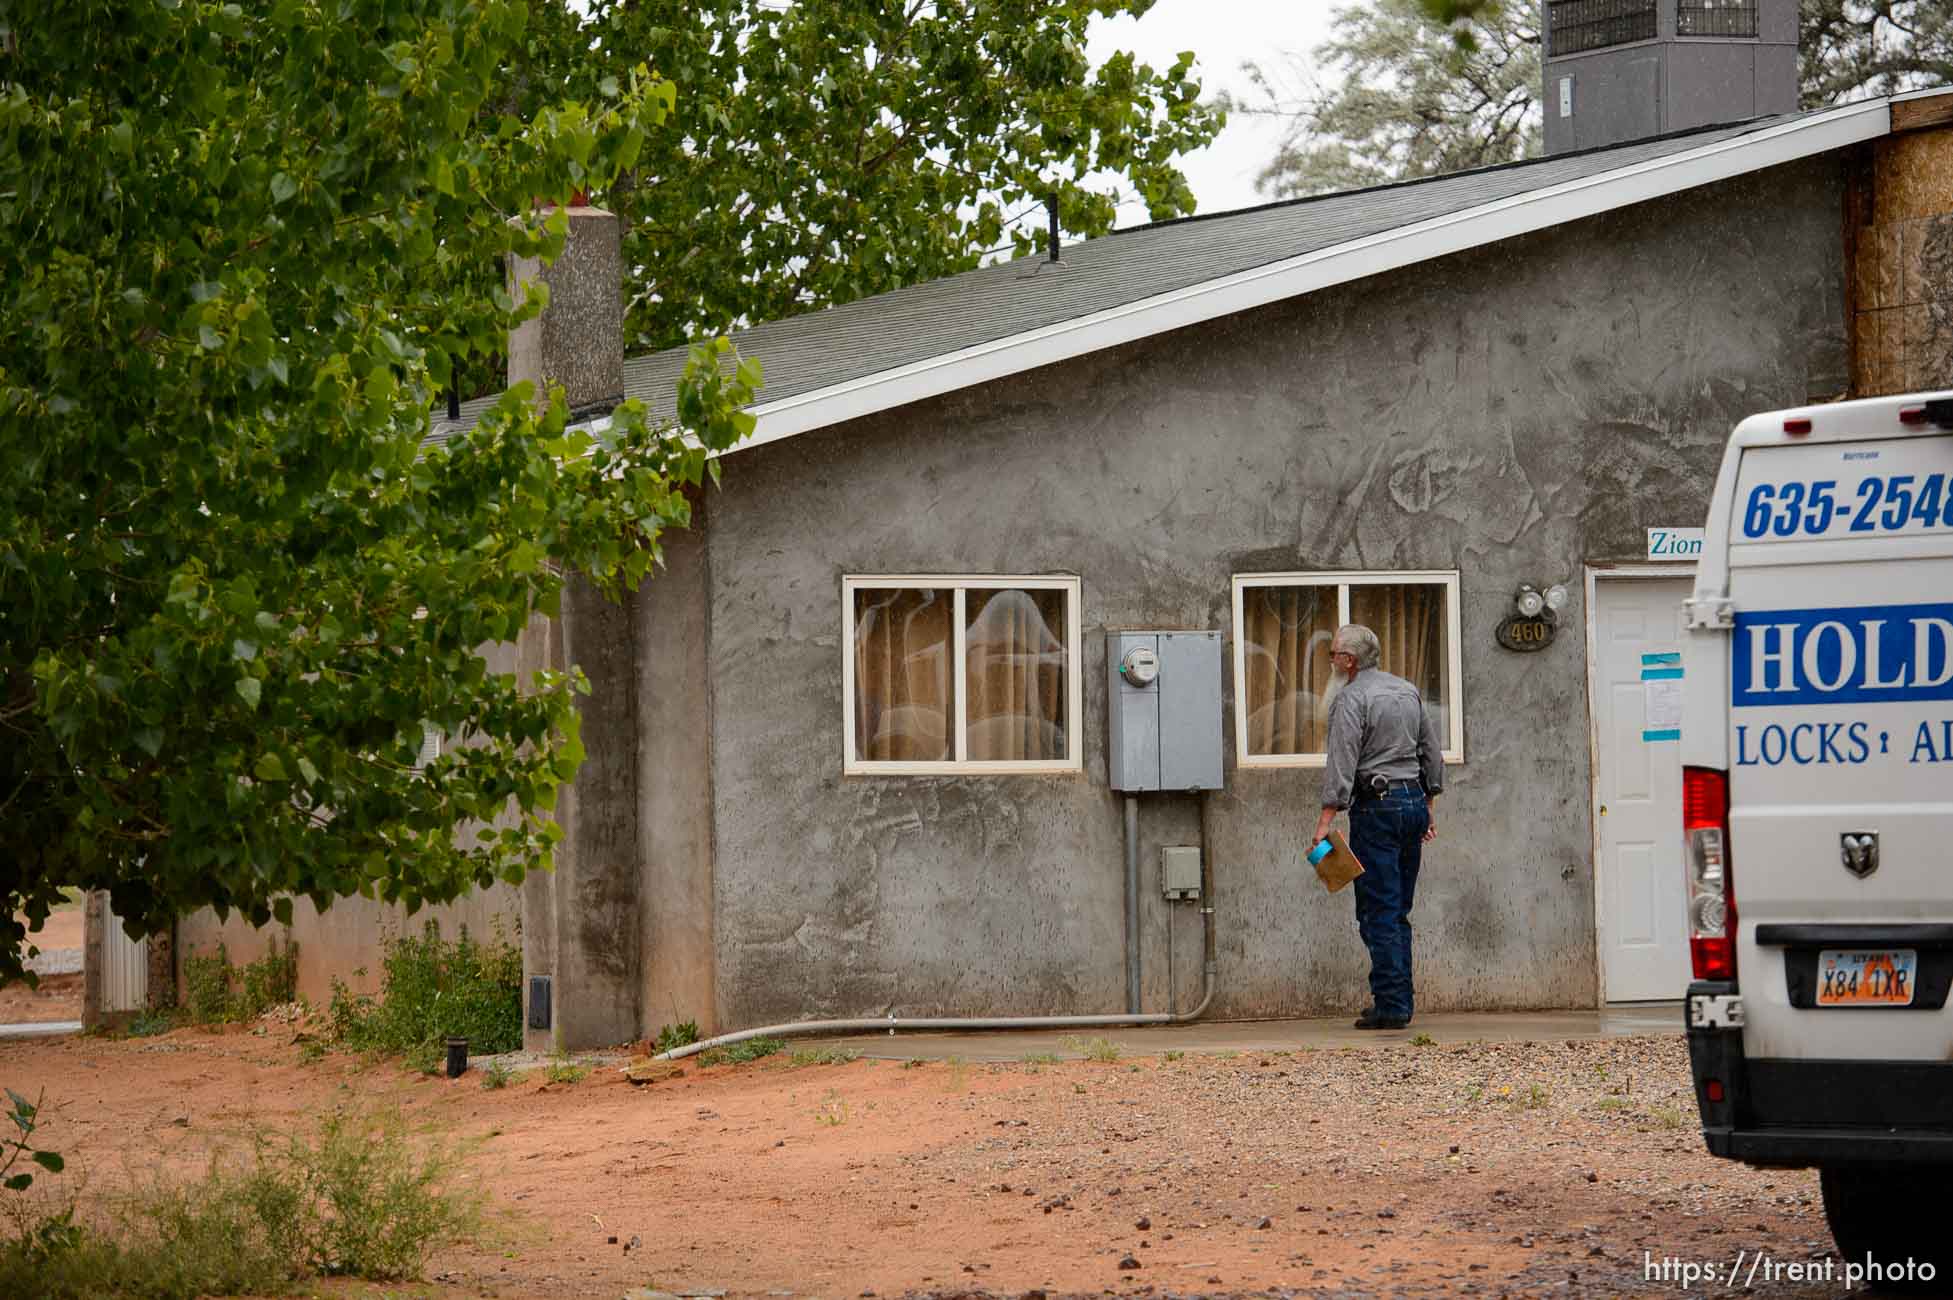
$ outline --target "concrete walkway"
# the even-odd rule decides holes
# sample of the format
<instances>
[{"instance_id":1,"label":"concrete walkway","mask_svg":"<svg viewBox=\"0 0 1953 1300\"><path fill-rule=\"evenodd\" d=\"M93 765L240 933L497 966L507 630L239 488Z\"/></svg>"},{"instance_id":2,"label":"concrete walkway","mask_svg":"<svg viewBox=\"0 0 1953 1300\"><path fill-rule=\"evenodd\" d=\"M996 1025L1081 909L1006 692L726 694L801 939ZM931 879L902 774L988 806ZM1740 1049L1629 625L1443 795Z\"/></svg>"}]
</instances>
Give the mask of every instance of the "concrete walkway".
<instances>
[{"instance_id":1,"label":"concrete walkway","mask_svg":"<svg viewBox=\"0 0 1953 1300\"><path fill-rule=\"evenodd\" d=\"M1076 1031L1054 1030L956 1033L896 1032L817 1040L822 1046L849 1049L869 1058L942 1060L953 1057L974 1062L1017 1061L1032 1053L1077 1060L1090 1040L1103 1038L1117 1045L1124 1056L1154 1056L1172 1050L1194 1053L1285 1051L1300 1048L1366 1047L1404 1044L1421 1033L1440 1043L1584 1040L1683 1033L1680 1003L1654 1003L1593 1010L1419 1015L1409 1029L1398 1031L1357 1031L1349 1018L1199 1023Z\"/></svg>"},{"instance_id":2,"label":"concrete walkway","mask_svg":"<svg viewBox=\"0 0 1953 1300\"><path fill-rule=\"evenodd\" d=\"M80 1021L0 1024L0 1040L11 1040L49 1037L80 1033L84 1027Z\"/></svg>"}]
</instances>

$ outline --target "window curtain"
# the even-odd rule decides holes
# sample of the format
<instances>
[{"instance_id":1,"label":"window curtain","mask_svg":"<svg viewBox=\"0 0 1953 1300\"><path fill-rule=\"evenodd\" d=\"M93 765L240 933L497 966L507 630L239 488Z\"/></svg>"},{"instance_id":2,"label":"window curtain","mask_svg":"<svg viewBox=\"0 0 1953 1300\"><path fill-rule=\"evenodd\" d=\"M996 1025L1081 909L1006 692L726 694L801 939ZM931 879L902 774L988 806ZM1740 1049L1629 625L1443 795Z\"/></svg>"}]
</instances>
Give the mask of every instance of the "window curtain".
<instances>
[{"instance_id":1,"label":"window curtain","mask_svg":"<svg viewBox=\"0 0 1953 1300\"><path fill-rule=\"evenodd\" d=\"M1446 667L1445 587L1434 584L1395 584L1387 585L1353 585L1350 590L1351 620L1374 630L1381 643L1380 667L1415 684L1440 720L1446 703L1443 696Z\"/></svg>"},{"instance_id":2,"label":"window curtain","mask_svg":"<svg viewBox=\"0 0 1953 1300\"><path fill-rule=\"evenodd\" d=\"M968 759L976 761L1061 760L1067 758L1066 593L1055 590L973 590L966 591L966 687L968 694Z\"/></svg>"},{"instance_id":3,"label":"window curtain","mask_svg":"<svg viewBox=\"0 0 1953 1300\"><path fill-rule=\"evenodd\" d=\"M928 589L858 589L855 594L854 625L855 681L855 740L858 759L880 761L940 761L954 759L952 645L953 591Z\"/></svg>"},{"instance_id":4,"label":"window curtain","mask_svg":"<svg viewBox=\"0 0 1953 1300\"><path fill-rule=\"evenodd\" d=\"M1242 589L1248 752L1254 755L1280 755L1324 752L1326 748L1326 696L1331 673L1330 644L1337 625L1337 588L1333 586L1256 586Z\"/></svg>"}]
</instances>

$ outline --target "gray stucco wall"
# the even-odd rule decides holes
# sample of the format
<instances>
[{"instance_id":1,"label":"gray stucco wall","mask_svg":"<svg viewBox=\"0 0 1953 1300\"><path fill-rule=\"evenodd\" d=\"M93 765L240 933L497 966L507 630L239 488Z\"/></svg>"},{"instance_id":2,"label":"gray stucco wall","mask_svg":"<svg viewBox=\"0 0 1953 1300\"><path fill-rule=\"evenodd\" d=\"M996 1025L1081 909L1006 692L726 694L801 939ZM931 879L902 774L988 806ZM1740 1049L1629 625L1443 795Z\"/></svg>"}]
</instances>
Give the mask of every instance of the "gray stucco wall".
<instances>
[{"instance_id":1,"label":"gray stucco wall","mask_svg":"<svg viewBox=\"0 0 1953 1300\"><path fill-rule=\"evenodd\" d=\"M1415 910L1420 1009L1590 1005L1597 998L1583 622L1578 593L1550 650L1525 657L1498 649L1491 635L1519 581L1580 583L1583 562L1638 558L1646 525L1699 521L1726 432L1740 416L1843 386L1840 182L1836 158L1795 165L1179 332L732 456L712 505L709 547L714 921L718 1022L727 1029L816 1014L1097 1012L1123 1009L1122 814L1105 783L1104 627L1230 628L1231 576L1270 570L1457 568L1462 574L1466 763L1454 768ZM1086 772L1076 777L922 778L843 777L840 579L845 573L1079 573L1083 589ZM1367 966L1347 893L1328 897L1295 864L1318 804L1314 771L1234 772L1230 693L1227 790L1211 797L1223 1017L1329 1013L1363 1005ZM1198 805L1182 796L1149 798L1142 812L1146 1009L1164 1008L1168 907L1154 895L1158 844L1198 842ZM1180 1006L1198 994L1199 918L1175 911Z\"/></svg>"}]
</instances>

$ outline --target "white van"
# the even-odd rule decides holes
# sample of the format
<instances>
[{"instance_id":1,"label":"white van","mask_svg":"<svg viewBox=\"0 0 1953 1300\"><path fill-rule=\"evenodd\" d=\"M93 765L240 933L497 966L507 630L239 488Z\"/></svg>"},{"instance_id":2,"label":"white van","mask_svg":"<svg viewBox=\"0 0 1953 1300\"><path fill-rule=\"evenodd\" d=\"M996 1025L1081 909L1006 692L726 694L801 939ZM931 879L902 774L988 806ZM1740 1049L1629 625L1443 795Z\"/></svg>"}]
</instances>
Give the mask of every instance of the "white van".
<instances>
[{"instance_id":1,"label":"white van","mask_svg":"<svg viewBox=\"0 0 1953 1300\"><path fill-rule=\"evenodd\" d=\"M1953 1279L1953 1236L1944 1229L1945 1195L1953 1181L1953 825L1953 391L1794 409L1745 419L1732 434L1721 466L1684 624L1684 831L1693 975L1685 1010L1703 1136L1711 1153L1763 1166L1817 1166L1828 1219L1846 1265L1912 1270L1859 1278L1898 1283Z\"/></svg>"}]
</instances>

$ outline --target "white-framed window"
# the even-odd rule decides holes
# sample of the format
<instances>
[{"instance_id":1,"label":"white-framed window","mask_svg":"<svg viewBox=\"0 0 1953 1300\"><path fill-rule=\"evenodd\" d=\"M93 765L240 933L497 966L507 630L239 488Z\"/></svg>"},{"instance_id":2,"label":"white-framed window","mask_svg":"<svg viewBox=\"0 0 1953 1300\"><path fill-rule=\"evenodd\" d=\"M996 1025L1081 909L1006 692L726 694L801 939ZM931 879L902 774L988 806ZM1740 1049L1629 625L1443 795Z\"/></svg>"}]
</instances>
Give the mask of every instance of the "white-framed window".
<instances>
[{"instance_id":1,"label":"white-framed window","mask_svg":"<svg viewBox=\"0 0 1953 1300\"><path fill-rule=\"evenodd\" d=\"M1242 767L1323 767L1331 680L1330 644L1337 627L1351 623L1365 624L1377 634L1383 648L1379 666L1418 685L1443 740L1446 763L1462 763L1464 751L1458 573L1449 571L1280 573L1235 575L1232 594L1237 762Z\"/></svg>"},{"instance_id":2,"label":"white-framed window","mask_svg":"<svg viewBox=\"0 0 1953 1300\"><path fill-rule=\"evenodd\" d=\"M1033 773L1082 771L1080 581L1076 576L883 575L843 577L844 771L848 774Z\"/></svg>"}]
</instances>

